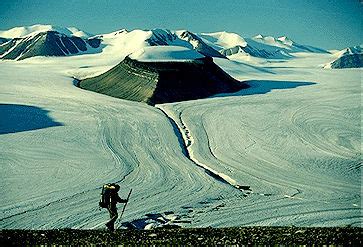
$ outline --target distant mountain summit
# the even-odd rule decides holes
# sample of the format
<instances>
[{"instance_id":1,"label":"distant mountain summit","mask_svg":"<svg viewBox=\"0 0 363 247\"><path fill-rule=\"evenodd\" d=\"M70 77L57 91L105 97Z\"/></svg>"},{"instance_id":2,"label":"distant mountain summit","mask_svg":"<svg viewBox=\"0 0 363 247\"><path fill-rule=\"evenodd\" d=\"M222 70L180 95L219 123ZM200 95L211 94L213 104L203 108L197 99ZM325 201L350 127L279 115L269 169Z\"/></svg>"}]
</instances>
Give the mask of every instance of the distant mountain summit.
<instances>
[{"instance_id":1,"label":"distant mountain summit","mask_svg":"<svg viewBox=\"0 0 363 247\"><path fill-rule=\"evenodd\" d=\"M134 30L130 32L123 30L109 34L101 35L101 37L108 38L112 38L112 37L120 39L120 42L132 42L135 48L133 52L142 47L151 46L178 46L187 48L195 50L200 53L206 56L214 57L218 57L225 58L221 53L204 43L200 37L195 34L191 32L186 30L180 31L171 31L167 29L153 29L149 30Z\"/></svg>"},{"instance_id":2,"label":"distant mountain summit","mask_svg":"<svg viewBox=\"0 0 363 247\"><path fill-rule=\"evenodd\" d=\"M177 32L179 37L183 40L184 40L190 43L193 47L193 49L194 49L204 55L212 57L218 57L225 58L224 54L221 53L216 50L212 47L208 45L197 35L189 31L185 30L186 31L181 31Z\"/></svg>"},{"instance_id":3,"label":"distant mountain summit","mask_svg":"<svg viewBox=\"0 0 363 247\"><path fill-rule=\"evenodd\" d=\"M271 36L264 36L260 34L258 35L257 35L252 38L253 40L262 44L269 45L269 46L278 47L285 50L287 52L293 52L291 53L298 52L305 52L324 53L329 53L328 51L323 49L307 45L302 45L296 42L285 36L280 36L282 37L275 38Z\"/></svg>"},{"instance_id":4,"label":"distant mountain summit","mask_svg":"<svg viewBox=\"0 0 363 247\"><path fill-rule=\"evenodd\" d=\"M224 56L229 57L233 56L236 59L236 55L241 56L250 56L260 58L282 58L280 59L291 57L290 55L285 52L282 53L281 50L274 47L260 45L248 39L243 38L237 34L233 33L223 32L217 32L213 33L202 33L201 36L206 43L211 46Z\"/></svg>"},{"instance_id":5,"label":"distant mountain summit","mask_svg":"<svg viewBox=\"0 0 363 247\"><path fill-rule=\"evenodd\" d=\"M34 26L22 27L17 27L4 31L0 31L0 58L5 59L13 59L20 60L36 56L62 56L79 54L99 52L99 48L102 40L95 38L90 38L91 34L82 31L74 27L65 28L51 25L32 25Z\"/></svg>"},{"instance_id":6,"label":"distant mountain summit","mask_svg":"<svg viewBox=\"0 0 363 247\"><path fill-rule=\"evenodd\" d=\"M50 31L56 31L56 32L64 34L68 36L74 36L84 38L88 38L92 36L94 36L93 35L80 30L75 27L68 27L66 28L57 26L49 25L42 25L38 24L36 25L29 26L23 27L15 27L8 30L2 31L0 31L0 37L11 39L16 38L23 38L30 35L35 36L36 34L45 32Z\"/></svg>"},{"instance_id":7,"label":"distant mountain summit","mask_svg":"<svg viewBox=\"0 0 363 247\"><path fill-rule=\"evenodd\" d=\"M327 68L337 69L352 68L362 68L363 66L363 45L358 45L360 46L355 46L346 48L336 53L337 59L336 59L323 67Z\"/></svg>"},{"instance_id":8,"label":"distant mountain summit","mask_svg":"<svg viewBox=\"0 0 363 247\"><path fill-rule=\"evenodd\" d=\"M101 40L96 38L91 38L85 39L75 36L69 36L59 32L55 31L47 31L41 32L32 33L26 36L18 38L13 38L4 43L0 45L0 57L3 59L15 59L20 60L36 56L61 56L72 55L82 53L89 51L95 52L95 49L100 47Z\"/></svg>"},{"instance_id":9,"label":"distant mountain summit","mask_svg":"<svg viewBox=\"0 0 363 247\"><path fill-rule=\"evenodd\" d=\"M215 33L202 33L201 37L205 40L208 45L210 45L228 58L241 59L246 59L247 57L251 57L267 59L287 59L293 57L293 53L298 52L330 53L328 51L314 47L305 45L301 45L284 36L277 38L270 36L257 35L251 38L244 38L235 33L221 32L217 32Z\"/></svg>"}]
</instances>

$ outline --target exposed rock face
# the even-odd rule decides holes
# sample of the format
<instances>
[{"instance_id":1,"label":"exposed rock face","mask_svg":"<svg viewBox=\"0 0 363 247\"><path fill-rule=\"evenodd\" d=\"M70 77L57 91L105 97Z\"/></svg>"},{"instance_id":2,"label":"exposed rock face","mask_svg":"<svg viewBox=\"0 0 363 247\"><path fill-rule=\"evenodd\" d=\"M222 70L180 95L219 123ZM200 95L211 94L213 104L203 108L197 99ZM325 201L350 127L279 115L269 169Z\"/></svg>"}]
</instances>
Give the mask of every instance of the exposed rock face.
<instances>
[{"instance_id":1,"label":"exposed rock face","mask_svg":"<svg viewBox=\"0 0 363 247\"><path fill-rule=\"evenodd\" d=\"M185 40L192 44L195 50L206 56L216 57L225 58L224 54L219 53L218 51L209 46L199 37L193 33L188 31L185 31L179 35L182 40Z\"/></svg>"},{"instance_id":2,"label":"exposed rock face","mask_svg":"<svg viewBox=\"0 0 363 247\"><path fill-rule=\"evenodd\" d=\"M174 45L183 46L188 48L193 49L206 56L225 58L226 57L208 45L199 37L195 34L189 31L185 31L178 35L168 30L158 29L153 29L152 34L150 38L146 40L150 46L159 46Z\"/></svg>"},{"instance_id":3,"label":"exposed rock face","mask_svg":"<svg viewBox=\"0 0 363 247\"><path fill-rule=\"evenodd\" d=\"M348 68L362 68L363 66L363 54L348 54L343 56L342 56L331 63L331 68L335 69Z\"/></svg>"},{"instance_id":4,"label":"exposed rock face","mask_svg":"<svg viewBox=\"0 0 363 247\"><path fill-rule=\"evenodd\" d=\"M0 37L0 45L7 42L8 41L10 40L5 38Z\"/></svg>"},{"instance_id":5,"label":"exposed rock face","mask_svg":"<svg viewBox=\"0 0 363 247\"><path fill-rule=\"evenodd\" d=\"M339 69L348 68L359 68L363 67L363 45L357 45L359 46L348 47L335 54L339 57L333 61L325 66L325 68Z\"/></svg>"},{"instance_id":6,"label":"exposed rock face","mask_svg":"<svg viewBox=\"0 0 363 247\"><path fill-rule=\"evenodd\" d=\"M174 102L204 98L216 94L234 92L249 86L234 79L216 65L210 57L207 57L186 62L142 62L126 57L124 60L110 70L96 77L86 79L80 82L80 87L86 89L119 98L135 101L144 102L151 105L163 103Z\"/></svg>"},{"instance_id":7,"label":"exposed rock face","mask_svg":"<svg viewBox=\"0 0 363 247\"><path fill-rule=\"evenodd\" d=\"M152 33L152 34L150 38L146 40L150 46L164 46L169 45L176 41L178 39L177 35L173 33L168 30L159 29L155 29L151 31Z\"/></svg>"},{"instance_id":8,"label":"exposed rock face","mask_svg":"<svg viewBox=\"0 0 363 247\"><path fill-rule=\"evenodd\" d=\"M100 46L101 40L96 38L90 39L83 39L79 37L73 36L68 36L55 31L48 31L46 32L42 32L35 35L22 38L15 38L8 41L0 45L0 55L2 59L17 59L21 60L27 58L35 56L63 56L71 54L78 54L76 53L87 51L88 48L96 48Z\"/></svg>"},{"instance_id":9,"label":"exposed rock face","mask_svg":"<svg viewBox=\"0 0 363 247\"><path fill-rule=\"evenodd\" d=\"M229 48L223 49L219 52L225 56L230 56L241 52L246 53L252 56L262 58L284 58L289 57L289 54L285 53L281 53L284 51L279 50L273 51L275 52L270 52L263 49L256 49L250 46L251 45L246 45L245 47L241 46L240 45Z\"/></svg>"}]
</instances>

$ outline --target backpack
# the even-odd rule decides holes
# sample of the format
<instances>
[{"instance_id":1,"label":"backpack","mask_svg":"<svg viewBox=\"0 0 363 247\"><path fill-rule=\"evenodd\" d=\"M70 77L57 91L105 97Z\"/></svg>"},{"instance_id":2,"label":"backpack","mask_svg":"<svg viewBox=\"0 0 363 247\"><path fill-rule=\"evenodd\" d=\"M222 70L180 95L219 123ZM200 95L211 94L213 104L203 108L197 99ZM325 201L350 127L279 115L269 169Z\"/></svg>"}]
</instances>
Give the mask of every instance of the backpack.
<instances>
[{"instance_id":1,"label":"backpack","mask_svg":"<svg viewBox=\"0 0 363 247\"><path fill-rule=\"evenodd\" d=\"M110 183L108 184L103 185L101 194L101 198L99 202L99 206L102 208L108 208L108 207L110 203L111 193L114 191L116 191L116 187L118 187L119 186L113 183Z\"/></svg>"}]
</instances>

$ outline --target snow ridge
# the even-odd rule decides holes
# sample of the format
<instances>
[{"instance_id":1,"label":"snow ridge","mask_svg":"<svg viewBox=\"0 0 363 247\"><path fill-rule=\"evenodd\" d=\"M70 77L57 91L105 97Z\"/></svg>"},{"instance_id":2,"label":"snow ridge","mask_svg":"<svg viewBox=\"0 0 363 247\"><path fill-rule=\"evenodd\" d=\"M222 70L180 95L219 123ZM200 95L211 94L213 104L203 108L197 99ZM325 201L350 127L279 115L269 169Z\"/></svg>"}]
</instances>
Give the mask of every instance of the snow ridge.
<instances>
[{"instance_id":1,"label":"snow ridge","mask_svg":"<svg viewBox=\"0 0 363 247\"><path fill-rule=\"evenodd\" d=\"M46 25L36 24L36 25L21 27L15 27L11 29L7 30L0 31L0 37L13 39L14 38L23 38L29 36L34 36L40 33L46 32L49 31L55 31L70 36L74 36L84 38L88 38L94 35L91 34L83 31L82 31L75 27L66 27L66 28L58 26L50 25Z\"/></svg>"}]
</instances>

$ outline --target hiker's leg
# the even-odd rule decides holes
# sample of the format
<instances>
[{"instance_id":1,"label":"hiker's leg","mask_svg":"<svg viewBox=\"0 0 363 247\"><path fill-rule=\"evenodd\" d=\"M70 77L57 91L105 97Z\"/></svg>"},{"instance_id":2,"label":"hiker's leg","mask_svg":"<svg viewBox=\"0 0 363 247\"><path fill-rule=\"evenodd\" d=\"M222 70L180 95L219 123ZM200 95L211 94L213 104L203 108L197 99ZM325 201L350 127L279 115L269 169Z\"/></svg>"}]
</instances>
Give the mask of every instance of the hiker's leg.
<instances>
[{"instance_id":1,"label":"hiker's leg","mask_svg":"<svg viewBox=\"0 0 363 247\"><path fill-rule=\"evenodd\" d=\"M106 225L110 230L114 230L114 224L118 217L117 208L113 207L112 207L108 208L108 209L110 217L110 219L106 224Z\"/></svg>"},{"instance_id":2,"label":"hiker's leg","mask_svg":"<svg viewBox=\"0 0 363 247\"><path fill-rule=\"evenodd\" d=\"M117 208L114 208L111 210L110 217L111 218L109 222L113 224L115 223L118 217L118 215Z\"/></svg>"}]
</instances>

